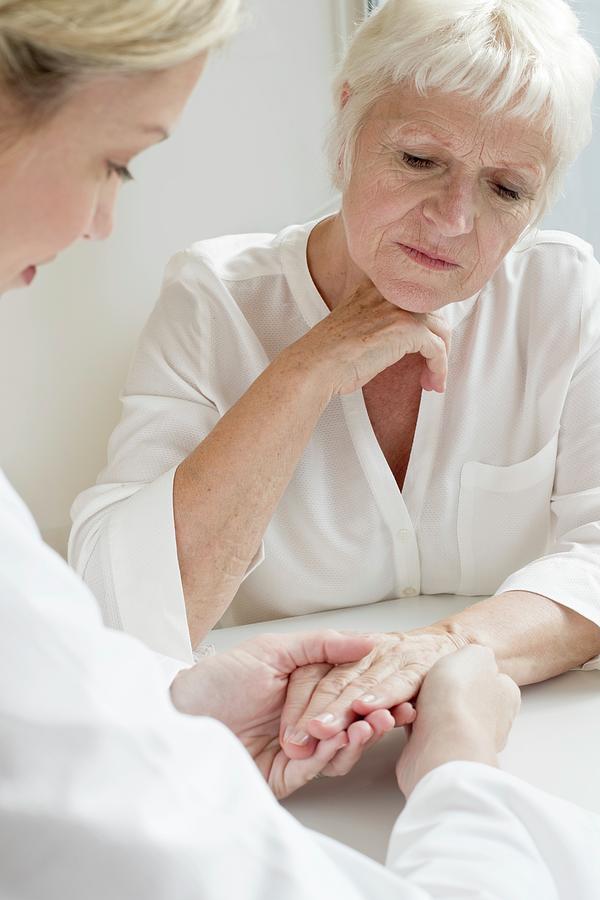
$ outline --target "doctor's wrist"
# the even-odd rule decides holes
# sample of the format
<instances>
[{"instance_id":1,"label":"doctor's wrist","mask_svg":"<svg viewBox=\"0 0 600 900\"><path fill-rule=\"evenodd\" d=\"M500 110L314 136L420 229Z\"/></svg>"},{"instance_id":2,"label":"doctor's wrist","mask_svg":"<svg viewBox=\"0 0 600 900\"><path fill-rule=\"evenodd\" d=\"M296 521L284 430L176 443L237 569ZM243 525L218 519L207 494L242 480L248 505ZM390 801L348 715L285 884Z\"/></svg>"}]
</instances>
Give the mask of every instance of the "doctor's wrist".
<instances>
[{"instance_id":1,"label":"doctor's wrist","mask_svg":"<svg viewBox=\"0 0 600 900\"><path fill-rule=\"evenodd\" d=\"M210 701L211 697L211 681L210 676L212 657L207 657L201 659L191 667L182 669L174 678L170 687L171 700L178 712L189 715L205 715L214 716L214 712Z\"/></svg>"}]
</instances>

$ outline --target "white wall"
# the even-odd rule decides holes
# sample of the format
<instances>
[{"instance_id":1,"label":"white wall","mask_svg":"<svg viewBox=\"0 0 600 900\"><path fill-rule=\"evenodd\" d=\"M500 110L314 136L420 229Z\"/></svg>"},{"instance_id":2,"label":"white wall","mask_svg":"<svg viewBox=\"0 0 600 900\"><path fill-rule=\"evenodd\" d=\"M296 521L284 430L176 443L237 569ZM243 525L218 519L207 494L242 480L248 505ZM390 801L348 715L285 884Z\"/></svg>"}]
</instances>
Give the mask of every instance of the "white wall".
<instances>
[{"instance_id":1,"label":"white wall","mask_svg":"<svg viewBox=\"0 0 600 900\"><path fill-rule=\"evenodd\" d=\"M251 19L237 38L211 62L174 137L132 164L136 182L123 187L113 239L102 245L80 244L39 275L31 291L8 294L0 302L0 404L3 412L0 464L31 508L47 540L62 551L68 530L68 510L75 495L93 482L104 461L106 441L119 415L118 393L124 379L132 346L157 296L164 263L173 252L200 238L236 231L271 231L311 217L331 196L321 145L330 114L329 86L335 55L333 4L327 0L249 0Z\"/></svg>"},{"instance_id":2,"label":"white wall","mask_svg":"<svg viewBox=\"0 0 600 900\"><path fill-rule=\"evenodd\" d=\"M600 258L600 88L596 93L594 108L594 136L591 144L583 153L567 177L564 196L545 219L544 227L560 229L570 231L582 237L594 246L596 256ZM575 3L570 1L576 10L582 23L584 33L595 47L597 53L600 54L600 0L579 0Z\"/></svg>"},{"instance_id":3,"label":"white wall","mask_svg":"<svg viewBox=\"0 0 600 900\"><path fill-rule=\"evenodd\" d=\"M105 245L80 244L39 276L33 290L8 295L0 301L0 407L3 413L0 442L0 464L28 502L50 544L64 550L70 503L78 491L92 483L104 462L106 441L119 415L118 397L133 344L156 298L165 261L172 252L200 238L234 231L271 230L311 217L331 197L321 146L330 113L329 85L336 49L336 0L246 0L253 19L231 46L213 59L174 138L151 151L132 166L137 182L124 188L114 238ZM548 218L547 224L576 232L594 244L600 255L600 129L597 121L593 146L582 156L569 180L567 195ZM600 52L600 11L597 0L583 0L577 4L587 32Z\"/></svg>"}]
</instances>

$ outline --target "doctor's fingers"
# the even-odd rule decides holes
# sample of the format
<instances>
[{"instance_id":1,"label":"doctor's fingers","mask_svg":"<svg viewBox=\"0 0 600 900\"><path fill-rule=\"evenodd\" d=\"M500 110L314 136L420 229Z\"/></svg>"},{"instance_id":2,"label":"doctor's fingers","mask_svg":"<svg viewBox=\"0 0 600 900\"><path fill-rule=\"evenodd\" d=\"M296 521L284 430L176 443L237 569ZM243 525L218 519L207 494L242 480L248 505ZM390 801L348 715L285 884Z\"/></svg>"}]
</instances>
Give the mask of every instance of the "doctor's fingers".
<instances>
[{"instance_id":1,"label":"doctor's fingers","mask_svg":"<svg viewBox=\"0 0 600 900\"><path fill-rule=\"evenodd\" d=\"M278 799L283 799L320 775L331 761L348 743L348 737L346 733L342 732L329 739L318 742L314 753L308 759L288 759L282 750L278 756L278 765L274 767L269 777L269 785Z\"/></svg>"},{"instance_id":2,"label":"doctor's fingers","mask_svg":"<svg viewBox=\"0 0 600 900\"><path fill-rule=\"evenodd\" d=\"M365 751L369 749L387 733L394 728L394 718L388 710L378 710L366 719L352 723L347 730L348 744L337 752L331 761L323 770L321 774L332 777L346 775L359 762Z\"/></svg>"}]
</instances>

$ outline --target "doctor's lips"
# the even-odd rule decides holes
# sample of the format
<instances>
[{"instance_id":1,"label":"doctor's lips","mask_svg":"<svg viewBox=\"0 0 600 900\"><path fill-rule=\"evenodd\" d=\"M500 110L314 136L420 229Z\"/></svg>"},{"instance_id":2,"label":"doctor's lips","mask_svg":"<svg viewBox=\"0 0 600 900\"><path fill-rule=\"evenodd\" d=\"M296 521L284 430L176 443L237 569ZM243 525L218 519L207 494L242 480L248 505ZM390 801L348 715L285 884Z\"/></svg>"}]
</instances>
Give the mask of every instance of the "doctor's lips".
<instances>
[{"instance_id":1,"label":"doctor's lips","mask_svg":"<svg viewBox=\"0 0 600 900\"><path fill-rule=\"evenodd\" d=\"M31 284L34 279L36 275L38 266L47 264L51 262L56 258L56 254L51 257L47 258L43 260L39 263L35 265L29 265L26 269L22 271L21 276L22 281L27 285Z\"/></svg>"},{"instance_id":2,"label":"doctor's lips","mask_svg":"<svg viewBox=\"0 0 600 900\"><path fill-rule=\"evenodd\" d=\"M407 245L398 242L398 245L407 256L417 263L426 268L437 270L446 270L462 268L457 262L447 257L443 257L436 255L434 251L428 251L424 248Z\"/></svg>"},{"instance_id":3,"label":"doctor's lips","mask_svg":"<svg viewBox=\"0 0 600 900\"><path fill-rule=\"evenodd\" d=\"M21 274L21 279L27 286L31 284L35 277L37 271L37 267L33 265L29 265Z\"/></svg>"}]
</instances>

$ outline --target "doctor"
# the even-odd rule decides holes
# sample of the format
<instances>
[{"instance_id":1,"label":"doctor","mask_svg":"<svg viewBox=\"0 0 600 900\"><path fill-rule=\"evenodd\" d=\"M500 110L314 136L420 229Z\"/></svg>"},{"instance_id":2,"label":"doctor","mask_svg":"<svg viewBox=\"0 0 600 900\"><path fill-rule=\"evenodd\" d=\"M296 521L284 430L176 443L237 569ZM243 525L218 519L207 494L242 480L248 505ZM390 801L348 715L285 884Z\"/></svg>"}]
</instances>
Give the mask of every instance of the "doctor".
<instances>
[{"instance_id":1,"label":"doctor","mask_svg":"<svg viewBox=\"0 0 600 900\"><path fill-rule=\"evenodd\" d=\"M167 666L131 637L102 628L94 599L63 561L44 545L26 508L0 475L0 895L13 898L226 898L409 898L485 896L492 898L593 898L600 875L594 847L600 839L600 827L594 818L529 788L494 768L518 706L518 690L507 676L499 675L491 651L476 646L460 651L433 667L421 690L412 735L398 765L398 782L409 801L393 832L386 868L302 827L278 806L260 771L277 796L284 796L331 764L348 769L367 743L414 715L409 707L379 711L319 746L310 759L290 761L279 750L279 719L290 675L302 665L356 661L371 649L370 638L332 633L259 639L177 674L169 692L164 685ZM108 237L114 200L131 158L169 132L202 70L207 51L233 32L238 0L86 0L0 0L0 290L30 284L38 266L79 237ZM250 687L240 709L238 693L241 680Z\"/></svg>"}]
</instances>

